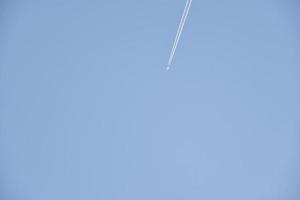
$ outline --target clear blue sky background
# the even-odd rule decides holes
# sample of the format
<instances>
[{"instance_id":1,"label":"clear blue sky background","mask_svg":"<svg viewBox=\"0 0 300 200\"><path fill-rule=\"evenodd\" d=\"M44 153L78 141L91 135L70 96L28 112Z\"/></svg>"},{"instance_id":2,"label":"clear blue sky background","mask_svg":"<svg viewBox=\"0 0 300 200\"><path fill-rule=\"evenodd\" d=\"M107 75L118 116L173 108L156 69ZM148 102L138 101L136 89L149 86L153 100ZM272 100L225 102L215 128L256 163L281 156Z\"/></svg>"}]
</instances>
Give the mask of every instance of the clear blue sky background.
<instances>
[{"instance_id":1,"label":"clear blue sky background","mask_svg":"<svg viewBox=\"0 0 300 200\"><path fill-rule=\"evenodd\" d=\"M295 0L226 0L194 0L171 70L165 69L185 0L149 0L89 1L69 0L33 1L1 0L0 8L0 197L4 200L198 200L298 200L300 196L300 80L300 4Z\"/></svg>"}]
</instances>

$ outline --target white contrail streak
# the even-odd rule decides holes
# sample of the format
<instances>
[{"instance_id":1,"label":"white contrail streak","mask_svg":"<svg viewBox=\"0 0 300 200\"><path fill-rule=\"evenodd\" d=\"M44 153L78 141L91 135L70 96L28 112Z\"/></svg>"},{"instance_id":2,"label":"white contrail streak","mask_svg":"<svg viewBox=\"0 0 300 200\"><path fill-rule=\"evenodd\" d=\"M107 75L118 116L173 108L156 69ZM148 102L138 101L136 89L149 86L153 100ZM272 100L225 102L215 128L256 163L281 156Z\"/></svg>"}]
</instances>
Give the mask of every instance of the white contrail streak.
<instances>
[{"instance_id":1,"label":"white contrail streak","mask_svg":"<svg viewBox=\"0 0 300 200\"><path fill-rule=\"evenodd\" d=\"M185 23L186 20L188 15L189 11L192 1L193 0L187 0L187 5L183 13L183 15L182 19L183 19L178 29L178 34L174 42L173 49L171 53L170 58L168 64L168 66L170 66L172 62L173 58L175 54L175 52L181 36Z\"/></svg>"},{"instance_id":2,"label":"white contrail streak","mask_svg":"<svg viewBox=\"0 0 300 200\"><path fill-rule=\"evenodd\" d=\"M185 23L186 20L192 3L192 0L187 0L182 16L177 32L174 42L173 46L168 63L167 70L169 70L174 56L182 33Z\"/></svg>"},{"instance_id":3,"label":"white contrail streak","mask_svg":"<svg viewBox=\"0 0 300 200\"><path fill-rule=\"evenodd\" d=\"M182 25L183 22L186 14L187 9L189 4L189 0L187 0L182 16L180 22L176 35L175 40L174 38L174 42L171 52L170 56L171 54L172 55L174 51L176 42L177 42L178 38ZM168 66L171 62L170 62L171 60L171 55L170 57L168 62Z\"/></svg>"},{"instance_id":4,"label":"white contrail streak","mask_svg":"<svg viewBox=\"0 0 300 200\"><path fill-rule=\"evenodd\" d=\"M187 0L186 5L183 12L182 16L177 32L174 42L173 47L171 52L171 56L175 51L176 47L177 42L178 43L180 36L179 36L183 28L183 27L185 20L186 16L187 18L187 12L189 5L190 0ZM169 63L170 64L171 64L170 61L171 61L171 57L170 56Z\"/></svg>"},{"instance_id":5,"label":"white contrail streak","mask_svg":"<svg viewBox=\"0 0 300 200\"><path fill-rule=\"evenodd\" d=\"M187 18L189 11L192 1L193 0L190 0L190 2L187 9L185 14L184 19L180 28L179 32L178 37L174 44L174 48L171 61L173 60L174 55L177 48L177 46L179 42L183 29L184 28L185 22Z\"/></svg>"}]
</instances>

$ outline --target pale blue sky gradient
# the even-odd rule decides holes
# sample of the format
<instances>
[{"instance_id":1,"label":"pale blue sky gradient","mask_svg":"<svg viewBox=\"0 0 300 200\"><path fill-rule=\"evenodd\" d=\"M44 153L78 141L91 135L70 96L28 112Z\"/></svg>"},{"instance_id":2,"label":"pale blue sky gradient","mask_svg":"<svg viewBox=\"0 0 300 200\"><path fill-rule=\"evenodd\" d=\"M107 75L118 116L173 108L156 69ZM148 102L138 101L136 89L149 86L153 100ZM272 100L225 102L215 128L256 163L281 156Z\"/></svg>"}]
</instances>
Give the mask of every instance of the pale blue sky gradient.
<instances>
[{"instance_id":1,"label":"pale blue sky gradient","mask_svg":"<svg viewBox=\"0 0 300 200\"><path fill-rule=\"evenodd\" d=\"M184 5L186 0L163 0L140 1L136 0L104 1L55 0L47 1L13 1L0 2L0 198L4 200L197 200L299 200L300 181L300 4L292 0L253 0L249 1L231 0L194 0L171 70L165 69Z\"/></svg>"}]
</instances>

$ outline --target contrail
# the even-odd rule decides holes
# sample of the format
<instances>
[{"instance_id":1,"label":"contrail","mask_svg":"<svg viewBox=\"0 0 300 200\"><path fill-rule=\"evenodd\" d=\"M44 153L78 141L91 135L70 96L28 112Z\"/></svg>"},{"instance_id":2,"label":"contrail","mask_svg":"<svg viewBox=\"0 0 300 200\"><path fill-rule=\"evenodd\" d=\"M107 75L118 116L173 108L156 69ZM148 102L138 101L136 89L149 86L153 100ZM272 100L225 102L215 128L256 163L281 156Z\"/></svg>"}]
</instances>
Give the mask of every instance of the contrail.
<instances>
[{"instance_id":1,"label":"contrail","mask_svg":"<svg viewBox=\"0 0 300 200\"><path fill-rule=\"evenodd\" d=\"M178 38L182 25L183 22L186 14L187 9L189 4L189 0L187 0L182 16L180 22L176 35L173 46L171 51L171 55L172 55L174 51L175 47L175 45L177 42ZM169 66L171 63L171 56L170 57L168 63Z\"/></svg>"},{"instance_id":2,"label":"contrail","mask_svg":"<svg viewBox=\"0 0 300 200\"><path fill-rule=\"evenodd\" d=\"M184 25L188 15L189 11L192 1L193 0L187 0L186 6L183 13L181 22L178 29L176 37L174 43L172 51L170 57L168 64L167 70L168 69L169 69L173 59L175 52L177 48L178 43L182 33Z\"/></svg>"},{"instance_id":3,"label":"contrail","mask_svg":"<svg viewBox=\"0 0 300 200\"><path fill-rule=\"evenodd\" d=\"M193 0L190 0L190 2L186 11L184 17L183 21L179 30L179 32L176 42L174 44L174 48L172 57L173 55L174 57L175 52L177 48L177 46L179 42L179 40L181 36L185 23L186 20L188 15L189 11L192 1Z\"/></svg>"},{"instance_id":4,"label":"contrail","mask_svg":"<svg viewBox=\"0 0 300 200\"><path fill-rule=\"evenodd\" d=\"M173 54L175 52L176 46L176 45L178 42L182 31L184 24L186 18L188 13L187 12L189 6L189 2L191 1L187 0L182 16L177 32L174 42L174 43L171 54ZM171 60L170 58L169 61Z\"/></svg>"},{"instance_id":5,"label":"contrail","mask_svg":"<svg viewBox=\"0 0 300 200\"><path fill-rule=\"evenodd\" d=\"M170 54L170 57L168 63L167 70L169 70L172 63L173 58L177 48L178 43L180 39L183 29L186 20L192 3L192 0L187 0L183 13L181 19L177 32L174 42L172 50Z\"/></svg>"}]
</instances>

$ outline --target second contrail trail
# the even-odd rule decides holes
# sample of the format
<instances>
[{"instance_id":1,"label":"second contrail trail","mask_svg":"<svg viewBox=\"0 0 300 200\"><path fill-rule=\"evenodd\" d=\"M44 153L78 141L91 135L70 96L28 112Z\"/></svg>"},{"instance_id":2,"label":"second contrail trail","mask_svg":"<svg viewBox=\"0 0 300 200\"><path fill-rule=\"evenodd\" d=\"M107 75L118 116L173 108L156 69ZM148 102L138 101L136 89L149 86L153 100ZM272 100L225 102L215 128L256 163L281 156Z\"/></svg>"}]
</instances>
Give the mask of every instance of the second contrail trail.
<instances>
[{"instance_id":1,"label":"second contrail trail","mask_svg":"<svg viewBox=\"0 0 300 200\"><path fill-rule=\"evenodd\" d=\"M192 0L187 0L183 13L181 19L177 32L174 42L173 47L171 51L170 56L168 63L167 70L169 70L172 63L173 58L175 54L177 46L181 36L185 22L187 18L192 2Z\"/></svg>"}]
</instances>

